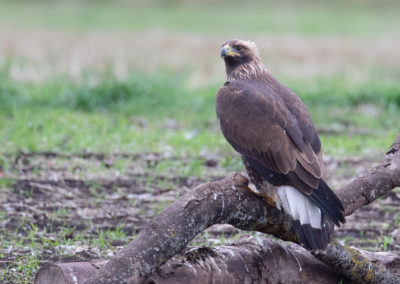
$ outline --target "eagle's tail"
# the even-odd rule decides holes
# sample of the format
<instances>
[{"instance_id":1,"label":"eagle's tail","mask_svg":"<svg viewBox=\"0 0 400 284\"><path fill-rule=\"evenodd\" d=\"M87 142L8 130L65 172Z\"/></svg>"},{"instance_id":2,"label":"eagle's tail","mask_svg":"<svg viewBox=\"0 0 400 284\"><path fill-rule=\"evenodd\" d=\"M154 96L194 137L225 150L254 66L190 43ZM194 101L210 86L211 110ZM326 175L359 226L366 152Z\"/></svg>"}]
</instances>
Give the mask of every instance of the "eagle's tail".
<instances>
[{"instance_id":1,"label":"eagle's tail","mask_svg":"<svg viewBox=\"0 0 400 284\"><path fill-rule=\"evenodd\" d=\"M330 233L328 228L325 223L326 214L320 210L318 206L305 195L293 187L291 186L280 186L278 189L278 194L284 211L292 216L295 227L294 227L297 238L304 246L307 250L325 250L330 240Z\"/></svg>"},{"instance_id":2,"label":"eagle's tail","mask_svg":"<svg viewBox=\"0 0 400 284\"><path fill-rule=\"evenodd\" d=\"M331 242L331 237L330 233L323 220L325 216L322 213L321 220L321 228L314 228L309 224L301 224L299 220L295 221L295 225L294 230L295 228L296 235L300 242L308 250L314 251L321 250L327 250L327 245Z\"/></svg>"},{"instance_id":3,"label":"eagle's tail","mask_svg":"<svg viewBox=\"0 0 400 284\"><path fill-rule=\"evenodd\" d=\"M312 192L308 198L312 201L321 209L322 213L326 215L335 225L340 226L340 223L345 223L344 215L343 214L344 210L343 206L341 202L332 190L328 186L323 179L320 178L318 188Z\"/></svg>"}]
</instances>

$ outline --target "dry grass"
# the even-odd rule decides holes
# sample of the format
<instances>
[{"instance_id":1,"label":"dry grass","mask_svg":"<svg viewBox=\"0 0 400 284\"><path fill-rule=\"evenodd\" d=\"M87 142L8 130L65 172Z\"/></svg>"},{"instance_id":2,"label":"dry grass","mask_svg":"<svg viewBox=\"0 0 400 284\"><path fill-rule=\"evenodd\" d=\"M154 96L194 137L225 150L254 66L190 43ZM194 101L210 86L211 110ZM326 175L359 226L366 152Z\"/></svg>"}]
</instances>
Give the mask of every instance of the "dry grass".
<instances>
[{"instance_id":1,"label":"dry grass","mask_svg":"<svg viewBox=\"0 0 400 284\"><path fill-rule=\"evenodd\" d=\"M226 38L222 36L212 36L170 33L157 30L145 33L117 33L99 32L87 34L79 34L67 32L4 30L0 32L0 66L7 66L5 72L12 80L38 82L65 75L75 80L86 79L85 74L112 71L118 78L125 79L130 73L164 71L190 74L190 81L193 86L199 86L213 84L224 80L224 67L219 57L219 46ZM385 70L385 75L393 73L398 74L400 58L400 38L389 36L382 36L375 39L356 39L337 37L329 37L275 36L252 36L259 47L266 66L274 73L282 77L310 77L343 73L355 79L367 77L370 72Z\"/></svg>"}]
</instances>

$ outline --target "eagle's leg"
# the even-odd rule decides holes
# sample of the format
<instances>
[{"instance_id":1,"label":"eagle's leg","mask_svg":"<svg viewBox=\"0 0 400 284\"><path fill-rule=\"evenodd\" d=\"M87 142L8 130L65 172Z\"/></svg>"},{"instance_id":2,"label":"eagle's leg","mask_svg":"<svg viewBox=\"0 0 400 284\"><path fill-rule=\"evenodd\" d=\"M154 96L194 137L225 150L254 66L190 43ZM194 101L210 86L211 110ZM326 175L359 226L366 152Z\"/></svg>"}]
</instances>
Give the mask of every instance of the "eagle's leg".
<instances>
[{"instance_id":1,"label":"eagle's leg","mask_svg":"<svg viewBox=\"0 0 400 284\"><path fill-rule=\"evenodd\" d=\"M246 159L242 156L242 159L245 166L246 172L241 174L248 178L249 181L248 186L249 190L256 195L261 197L264 198L267 203L271 206L276 207L277 205L274 196L274 192L276 192L276 188L263 179L256 171L254 171L252 167L247 163Z\"/></svg>"},{"instance_id":2,"label":"eagle's leg","mask_svg":"<svg viewBox=\"0 0 400 284\"><path fill-rule=\"evenodd\" d=\"M269 195L268 194L263 192L262 189L260 191L256 186L251 180L246 173L242 173L242 175L246 176L249 179L248 188L252 193L265 199L266 202L271 206L275 207L276 205L274 198Z\"/></svg>"}]
</instances>

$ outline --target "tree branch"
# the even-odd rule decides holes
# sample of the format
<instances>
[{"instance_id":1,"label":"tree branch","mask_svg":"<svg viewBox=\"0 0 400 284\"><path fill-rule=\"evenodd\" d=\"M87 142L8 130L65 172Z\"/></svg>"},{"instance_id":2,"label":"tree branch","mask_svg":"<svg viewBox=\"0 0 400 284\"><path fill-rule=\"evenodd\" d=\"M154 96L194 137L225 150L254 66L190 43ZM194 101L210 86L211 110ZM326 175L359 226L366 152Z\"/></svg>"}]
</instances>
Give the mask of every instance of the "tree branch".
<instances>
[{"instance_id":1,"label":"tree branch","mask_svg":"<svg viewBox=\"0 0 400 284\"><path fill-rule=\"evenodd\" d=\"M183 250L189 241L193 239L197 234L213 224L222 223L230 224L240 229L264 232L275 236L283 240L297 241L293 229L292 220L275 207L267 204L263 199L253 194L247 189L248 181L242 175L235 173L222 180L200 185L176 201L146 225L136 238L100 269L96 274L91 276L85 283L141 283L166 261ZM345 208L345 216L349 215L362 206L371 202L396 187L400 185L400 130L395 141L388 151L384 160L367 175L356 179L336 192L341 200ZM327 252L326 257L332 255ZM320 257L325 260L322 253ZM353 261L352 266L357 264Z\"/></svg>"},{"instance_id":2,"label":"tree branch","mask_svg":"<svg viewBox=\"0 0 400 284\"><path fill-rule=\"evenodd\" d=\"M393 144L391 145L384 158L379 165L372 169L367 175L354 179L353 181L336 191L336 193L345 208L345 216L351 215L356 210L382 196L394 188L400 186L400 130Z\"/></svg>"},{"instance_id":3,"label":"tree branch","mask_svg":"<svg viewBox=\"0 0 400 284\"><path fill-rule=\"evenodd\" d=\"M292 227L290 218L284 215L275 207L270 206L264 201L251 193L247 188L247 179L237 173L218 181L201 185L179 199L148 223L145 227L132 242L122 249L118 256L110 260L98 273L95 278L90 279L85 283L114 283L128 279L135 279L139 283L152 273L154 269L164 263L173 256L181 252L189 242L199 233L213 224L227 223L246 230L255 230L272 234L286 240L296 240L295 234L291 231L286 229L282 224L287 224L287 229Z\"/></svg>"},{"instance_id":4,"label":"tree branch","mask_svg":"<svg viewBox=\"0 0 400 284\"><path fill-rule=\"evenodd\" d=\"M351 247L343 246L335 241L332 241L326 252L317 253L313 254L320 260L343 275L347 276L348 278L357 283L378 283L393 284L400 283L400 278L392 274L387 270L383 269L384 260L378 258L379 254L374 254ZM378 257L375 258L371 257L374 255ZM377 261L380 266L374 263Z\"/></svg>"}]
</instances>

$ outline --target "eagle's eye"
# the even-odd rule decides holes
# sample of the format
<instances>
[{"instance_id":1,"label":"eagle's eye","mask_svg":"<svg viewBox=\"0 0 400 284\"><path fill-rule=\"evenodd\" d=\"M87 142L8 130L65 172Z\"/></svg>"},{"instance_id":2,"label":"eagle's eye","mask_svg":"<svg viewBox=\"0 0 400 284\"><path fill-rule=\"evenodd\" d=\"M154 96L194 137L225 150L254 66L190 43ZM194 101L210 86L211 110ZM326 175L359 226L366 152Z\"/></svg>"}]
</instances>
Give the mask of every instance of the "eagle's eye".
<instances>
[{"instance_id":1,"label":"eagle's eye","mask_svg":"<svg viewBox=\"0 0 400 284\"><path fill-rule=\"evenodd\" d=\"M234 48L238 51L242 50L242 46L235 46Z\"/></svg>"}]
</instances>

